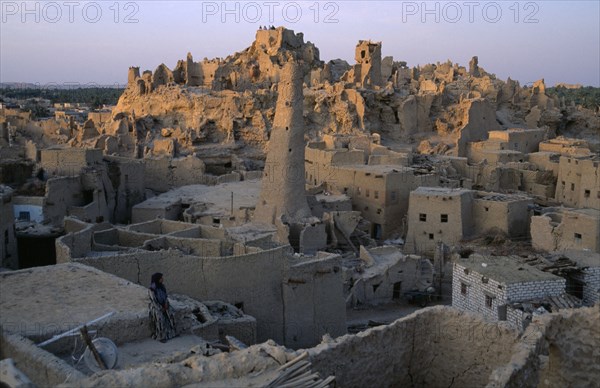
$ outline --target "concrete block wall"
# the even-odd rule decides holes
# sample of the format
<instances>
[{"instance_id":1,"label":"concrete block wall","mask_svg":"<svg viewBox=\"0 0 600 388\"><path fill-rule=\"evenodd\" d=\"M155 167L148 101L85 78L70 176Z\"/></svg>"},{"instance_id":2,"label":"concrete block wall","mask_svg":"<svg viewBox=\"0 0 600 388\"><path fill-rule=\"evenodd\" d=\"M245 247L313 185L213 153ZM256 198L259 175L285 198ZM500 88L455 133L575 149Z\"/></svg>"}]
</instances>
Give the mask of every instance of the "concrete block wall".
<instances>
[{"instance_id":1,"label":"concrete block wall","mask_svg":"<svg viewBox=\"0 0 600 388\"><path fill-rule=\"evenodd\" d=\"M507 308L507 322L521 332L525 327L525 323L527 314L523 311L519 309L514 308L509 305Z\"/></svg>"},{"instance_id":2,"label":"concrete block wall","mask_svg":"<svg viewBox=\"0 0 600 388\"><path fill-rule=\"evenodd\" d=\"M584 305L591 306L599 302L600 302L600 267L590 267L583 270L583 280L585 284L583 290L583 301Z\"/></svg>"},{"instance_id":3,"label":"concrete block wall","mask_svg":"<svg viewBox=\"0 0 600 388\"><path fill-rule=\"evenodd\" d=\"M566 279L562 278L558 278L555 280L547 280L531 282L513 283L506 285L506 293L508 301L514 302L525 301L536 299L540 299L549 296L558 296L565 293L566 287Z\"/></svg>"},{"instance_id":4,"label":"concrete block wall","mask_svg":"<svg viewBox=\"0 0 600 388\"><path fill-rule=\"evenodd\" d=\"M456 262L453 267L452 286L452 306L467 311L475 312L481 314L487 319L493 321L498 321L498 307L506 304L507 300L506 285L493 279L488 279L486 284L483 281L483 275L470 269L466 274L465 271L466 267ZM486 294L493 297L491 307L486 306ZM467 292L465 296L461 292L461 283L467 284Z\"/></svg>"},{"instance_id":5,"label":"concrete block wall","mask_svg":"<svg viewBox=\"0 0 600 388\"><path fill-rule=\"evenodd\" d=\"M470 269L465 273L466 267L456 262L453 268L452 303L453 307L482 314L485 318L494 321L499 321L498 308L512 302L518 302L544 298L550 296L557 296L565 294L566 280L562 278L506 284L490 278L484 284L483 275ZM507 306L507 321L515 328L522 330L524 315L522 311ZM466 295L462 294L461 289L462 282L468 286ZM490 308L486 303L486 296L492 296L492 304Z\"/></svg>"}]
</instances>

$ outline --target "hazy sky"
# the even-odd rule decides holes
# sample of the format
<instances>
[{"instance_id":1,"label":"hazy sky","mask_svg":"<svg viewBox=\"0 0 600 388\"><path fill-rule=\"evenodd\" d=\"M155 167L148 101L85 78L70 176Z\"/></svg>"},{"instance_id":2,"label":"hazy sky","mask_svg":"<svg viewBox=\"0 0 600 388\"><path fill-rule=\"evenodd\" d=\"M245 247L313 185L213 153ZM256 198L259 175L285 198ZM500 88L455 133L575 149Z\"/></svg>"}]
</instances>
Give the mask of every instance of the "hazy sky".
<instances>
[{"instance_id":1,"label":"hazy sky","mask_svg":"<svg viewBox=\"0 0 600 388\"><path fill-rule=\"evenodd\" d=\"M324 61L342 58L354 64L354 48L359 39L383 41L383 55L408 62L408 66L450 60L466 66L473 55L479 56L479 66L505 80L508 76L525 84L544 77L548 86L560 82L600 86L600 1L469 1L443 2L401 1L311 1L307 2L259 1L254 2L190 1L55 1L26 2L1 0L0 41L0 82L69 83L125 84L129 65L153 70L162 62L172 67L190 51L195 59L223 57L248 47L254 39L255 31L262 25L282 25L304 34L305 39L316 44Z\"/></svg>"}]
</instances>

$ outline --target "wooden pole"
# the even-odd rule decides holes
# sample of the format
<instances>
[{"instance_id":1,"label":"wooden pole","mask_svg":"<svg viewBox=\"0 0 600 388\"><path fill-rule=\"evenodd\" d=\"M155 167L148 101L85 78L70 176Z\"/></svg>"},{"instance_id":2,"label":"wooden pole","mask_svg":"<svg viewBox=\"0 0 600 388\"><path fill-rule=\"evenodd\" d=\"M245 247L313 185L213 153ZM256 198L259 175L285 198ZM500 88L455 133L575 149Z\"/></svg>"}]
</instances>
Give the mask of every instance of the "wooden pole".
<instances>
[{"instance_id":1,"label":"wooden pole","mask_svg":"<svg viewBox=\"0 0 600 388\"><path fill-rule=\"evenodd\" d=\"M82 336L85 342L89 348L101 369L108 369L104 361L101 357L93 343L88 333L87 327L84 325L80 330Z\"/></svg>"}]
</instances>

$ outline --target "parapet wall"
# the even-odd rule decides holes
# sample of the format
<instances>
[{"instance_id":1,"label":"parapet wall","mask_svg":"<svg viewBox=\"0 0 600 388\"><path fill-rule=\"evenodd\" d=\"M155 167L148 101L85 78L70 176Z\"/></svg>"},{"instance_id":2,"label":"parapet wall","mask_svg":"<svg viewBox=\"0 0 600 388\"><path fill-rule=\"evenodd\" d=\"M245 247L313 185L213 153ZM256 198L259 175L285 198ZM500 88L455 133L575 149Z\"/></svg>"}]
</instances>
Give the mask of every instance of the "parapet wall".
<instances>
[{"instance_id":1,"label":"parapet wall","mask_svg":"<svg viewBox=\"0 0 600 388\"><path fill-rule=\"evenodd\" d=\"M565 310L558 313L544 315L533 320L522 336L522 340L515 345L512 351L512 356L509 362L493 371L487 387L492 388L500 387L563 386L569 386L576 382L576 386L597 386L600 373L600 363L597 362L600 357L600 327L598 323L600 319L600 304L593 307Z\"/></svg>"},{"instance_id":2,"label":"parapet wall","mask_svg":"<svg viewBox=\"0 0 600 388\"><path fill-rule=\"evenodd\" d=\"M287 264L285 246L240 256L216 257L202 257L186 255L177 250L144 251L125 254L115 254L97 257L73 258L73 261L94 267L141 285L146 285L153 273L160 272L164 274L166 286L169 292L180 293L199 300L221 300L236 305L243 305L243 311L257 319L257 336L260 342L271 338L283 344L283 300L281 285Z\"/></svg>"},{"instance_id":3,"label":"parapet wall","mask_svg":"<svg viewBox=\"0 0 600 388\"><path fill-rule=\"evenodd\" d=\"M11 358L14 360L17 368L26 374L33 383L39 386L55 386L64 383L69 380L71 381L83 379L85 375L72 367L62 360L35 345L31 340L15 334L11 334L0 327L0 359Z\"/></svg>"},{"instance_id":4,"label":"parapet wall","mask_svg":"<svg viewBox=\"0 0 600 388\"><path fill-rule=\"evenodd\" d=\"M508 362L511 356L512 347L517 340L516 332L502 326L486 322L474 315L446 307L432 307L400 319L389 325L376 327L356 335L347 335L328 343L321 344L309 350L313 371L317 371L323 376L335 375L337 387L378 387L401 386L461 387L485 386L493 369Z\"/></svg>"}]
</instances>

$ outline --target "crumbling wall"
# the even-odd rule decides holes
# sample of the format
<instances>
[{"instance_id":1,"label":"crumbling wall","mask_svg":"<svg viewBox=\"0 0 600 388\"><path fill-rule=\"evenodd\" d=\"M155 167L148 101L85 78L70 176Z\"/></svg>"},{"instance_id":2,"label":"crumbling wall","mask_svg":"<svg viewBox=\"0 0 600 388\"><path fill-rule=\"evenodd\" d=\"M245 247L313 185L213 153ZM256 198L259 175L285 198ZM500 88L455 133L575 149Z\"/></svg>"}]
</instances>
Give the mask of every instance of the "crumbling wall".
<instances>
[{"instance_id":1,"label":"crumbling wall","mask_svg":"<svg viewBox=\"0 0 600 388\"><path fill-rule=\"evenodd\" d=\"M28 378L35 384L39 386L55 386L63 383L68 380L74 381L85 378L85 375L54 355L40 348L30 340L17 334L12 334L0 327L0 359L11 358L15 361L16 367L27 375Z\"/></svg>"},{"instance_id":2,"label":"crumbling wall","mask_svg":"<svg viewBox=\"0 0 600 388\"><path fill-rule=\"evenodd\" d=\"M177 187L188 185L205 183L205 179L204 175L205 169L205 165L202 160L194 156L189 156L184 158L148 158L144 159L144 179L145 187L153 190L157 192L165 192Z\"/></svg>"},{"instance_id":3,"label":"crumbling wall","mask_svg":"<svg viewBox=\"0 0 600 388\"><path fill-rule=\"evenodd\" d=\"M83 200L81 178L78 176L60 177L49 179L46 183L46 191L43 209L43 215L44 221L57 225L62 223L63 217L67 215L68 207L75 206L80 206L84 204Z\"/></svg>"},{"instance_id":4,"label":"crumbling wall","mask_svg":"<svg viewBox=\"0 0 600 388\"><path fill-rule=\"evenodd\" d=\"M79 258L73 260L99 269L139 284L145 285L153 273L160 272L165 275L165 284L169 292L180 293L199 300L221 300L236 305L243 305L242 311L258 319L257 337L260 342L271 338L283 344L283 303L281 285L286 265L284 254L286 246L273 249L240 256L218 257L201 257L185 255L176 250L150 251L128 254L117 254L108 256Z\"/></svg>"},{"instance_id":5,"label":"crumbling wall","mask_svg":"<svg viewBox=\"0 0 600 388\"><path fill-rule=\"evenodd\" d=\"M535 318L522 336L523 340L514 345L512 356L507 364L496 368L492 373L487 388L532 386L545 387L567 386L574 384L582 386L597 386L600 370L600 365L597 361L600 357L600 327L598 323L600 319L600 310L596 307L564 310L554 314L547 314Z\"/></svg>"},{"instance_id":6,"label":"crumbling wall","mask_svg":"<svg viewBox=\"0 0 600 388\"><path fill-rule=\"evenodd\" d=\"M284 315L284 329L285 345L294 348L308 347L318 343L322 336L327 333L333 337L346 334L346 314L342 288L341 269L339 265L339 257L332 254L329 258L317 259L292 263L288 273L283 282L283 295L285 308Z\"/></svg>"},{"instance_id":7,"label":"crumbling wall","mask_svg":"<svg viewBox=\"0 0 600 388\"><path fill-rule=\"evenodd\" d=\"M84 257L93 249L93 235L96 231L100 231L112 228L110 224L106 223L100 224L87 224L75 219L65 218L65 230L67 234L55 240L56 256L56 260L57 264L70 262L74 258Z\"/></svg>"},{"instance_id":8,"label":"crumbling wall","mask_svg":"<svg viewBox=\"0 0 600 388\"><path fill-rule=\"evenodd\" d=\"M141 202L145 199L145 163L141 161L117 157L106 157L108 168L108 176L115 191L115 205L113 215L114 222L126 224L131 221L132 211L132 207Z\"/></svg>"},{"instance_id":9,"label":"crumbling wall","mask_svg":"<svg viewBox=\"0 0 600 388\"><path fill-rule=\"evenodd\" d=\"M464 100L461 102L458 116L462 115L462 126L457 132L458 137L456 142L457 150L457 156L466 156L467 150L467 145L469 142L487 140L489 131L499 129L499 125L496 119L495 110L487 99L476 99Z\"/></svg>"},{"instance_id":10,"label":"crumbling wall","mask_svg":"<svg viewBox=\"0 0 600 388\"><path fill-rule=\"evenodd\" d=\"M192 238L183 238L170 236L166 236L148 241L144 244L144 249L155 250L162 249L166 250L171 249L175 249L185 253L185 254L203 257L219 257L227 254L225 247L226 245L220 240L214 239Z\"/></svg>"},{"instance_id":11,"label":"crumbling wall","mask_svg":"<svg viewBox=\"0 0 600 388\"><path fill-rule=\"evenodd\" d=\"M101 164L102 156L102 151L97 149L59 148L61 149L45 149L41 151L41 166L47 174L54 176L68 176L77 175L83 167L97 165Z\"/></svg>"},{"instance_id":12,"label":"crumbling wall","mask_svg":"<svg viewBox=\"0 0 600 388\"><path fill-rule=\"evenodd\" d=\"M511 350L517 339L516 332L501 326L486 322L474 315L446 307L433 307L418 311L389 325L373 328L354 336L344 336L332 341L325 342L309 350L313 370L318 372L323 376L336 375L336 385L344 387L435 386L483 386L488 382L488 377L493 369L508 362L511 356Z\"/></svg>"},{"instance_id":13,"label":"crumbling wall","mask_svg":"<svg viewBox=\"0 0 600 388\"><path fill-rule=\"evenodd\" d=\"M600 211L592 209L582 209L578 210L564 210L559 213L550 212L537 216L531 217L531 230L532 244L534 248L549 251L553 251L569 249L585 250L588 249L594 252L600 252Z\"/></svg>"},{"instance_id":14,"label":"crumbling wall","mask_svg":"<svg viewBox=\"0 0 600 388\"><path fill-rule=\"evenodd\" d=\"M600 160L584 159L580 157L561 156L558 169L558 176L555 199L567 206L571 206L581 208L591 208L600 210Z\"/></svg>"}]
</instances>

